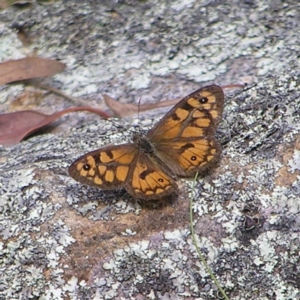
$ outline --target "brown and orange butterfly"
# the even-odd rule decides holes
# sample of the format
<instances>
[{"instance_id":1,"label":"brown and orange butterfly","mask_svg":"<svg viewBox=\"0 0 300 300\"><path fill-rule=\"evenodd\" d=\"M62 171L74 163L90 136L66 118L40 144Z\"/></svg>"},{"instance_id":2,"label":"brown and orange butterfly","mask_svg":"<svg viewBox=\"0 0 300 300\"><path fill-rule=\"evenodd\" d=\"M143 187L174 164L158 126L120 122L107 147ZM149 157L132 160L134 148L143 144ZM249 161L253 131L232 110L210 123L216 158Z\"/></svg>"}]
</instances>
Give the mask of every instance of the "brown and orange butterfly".
<instances>
[{"instance_id":1,"label":"brown and orange butterfly","mask_svg":"<svg viewBox=\"0 0 300 300\"><path fill-rule=\"evenodd\" d=\"M176 105L144 136L136 134L133 138L133 142L119 145L110 145L88 153L84 155L71 164L69 171L70 176L81 183L108 190L124 188L135 198L146 200L157 199L167 196L177 190L176 178L193 178L197 172L202 173L220 158L221 148L214 136L217 126L221 119L224 103L224 95L220 86L212 85L202 88L185 97Z\"/></svg>"}]
</instances>

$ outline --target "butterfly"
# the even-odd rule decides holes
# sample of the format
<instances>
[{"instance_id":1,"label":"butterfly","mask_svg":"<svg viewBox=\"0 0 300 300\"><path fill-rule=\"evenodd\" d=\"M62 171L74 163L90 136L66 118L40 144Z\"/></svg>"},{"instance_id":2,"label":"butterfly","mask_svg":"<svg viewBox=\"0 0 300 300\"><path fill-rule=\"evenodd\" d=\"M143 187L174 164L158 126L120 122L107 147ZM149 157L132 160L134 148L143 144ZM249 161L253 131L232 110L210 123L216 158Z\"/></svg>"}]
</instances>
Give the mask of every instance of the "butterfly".
<instances>
[{"instance_id":1,"label":"butterfly","mask_svg":"<svg viewBox=\"0 0 300 300\"><path fill-rule=\"evenodd\" d=\"M217 126L221 119L224 105L224 94L221 87L214 85L210 85L197 90L180 101L145 135L135 134L133 138L133 142L119 145L110 145L88 153L82 156L72 163L69 168L69 173L72 178L81 183L107 190L125 188L128 193L135 198L143 200L160 199L173 193L177 190L176 179L181 178L193 178L197 172L203 173L208 169L220 158L221 150L220 145L214 136Z\"/></svg>"}]
</instances>

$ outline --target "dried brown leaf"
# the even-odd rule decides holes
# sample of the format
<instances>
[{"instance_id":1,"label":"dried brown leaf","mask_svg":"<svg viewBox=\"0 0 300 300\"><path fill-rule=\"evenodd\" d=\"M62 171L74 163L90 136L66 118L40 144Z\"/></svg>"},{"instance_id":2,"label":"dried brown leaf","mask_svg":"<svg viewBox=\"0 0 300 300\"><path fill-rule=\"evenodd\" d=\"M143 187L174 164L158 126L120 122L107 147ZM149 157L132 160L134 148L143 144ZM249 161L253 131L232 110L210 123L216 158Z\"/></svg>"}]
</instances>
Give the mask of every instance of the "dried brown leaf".
<instances>
[{"instance_id":1,"label":"dried brown leaf","mask_svg":"<svg viewBox=\"0 0 300 300\"><path fill-rule=\"evenodd\" d=\"M105 118L109 118L110 116L101 110L96 109L89 107L72 107L50 115L46 115L38 112L29 110L11 113L5 114L0 115L0 144L4 146L10 146L14 145L18 143L26 137L34 132L58 119L63 115L68 113L80 111L87 111L95 113Z\"/></svg>"},{"instance_id":2,"label":"dried brown leaf","mask_svg":"<svg viewBox=\"0 0 300 300\"><path fill-rule=\"evenodd\" d=\"M116 115L122 118L133 114L138 112L138 106L133 104L123 103L117 101L111 97L105 94L104 93L103 97L106 104L114 113Z\"/></svg>"},{"instance_id":3,"label":"dried brown leaf","mask_svg":"<svg viewBox=\"0 0 300 300\"><path fill-rule=\"evenodd\" d=\"M54 75L64 70L66 65L58 61L50 59L35 57L28 57L21 59L17 60L13 60L1 63L0 64L0 85L1 85L16 81L29 79L43 77L49 77Z\"/></svg>"},{"instance_id":4,"label":"dried brown leaf","mask_svg":"<svg viewBox=\"0 0 300 300\"><path fill-rule=\"evenodd\" d=\"M12 5L14 4L10 2L12 1L6 0L0 0L0 9L5 9Z\"/></svg>"},{"instance_id":5,"label":"dried brown leaf","mask_svg":"<svg viewBox=\"0 0 300 300\"><path fill-rule=\"evenodd\" d=\"M115 114L116 115L122 118L129 116L138 112L139 111L145 111L158 108L171 106L176 104L181 98L177 98L172 100L167 100L162 102L147 104L143 104L139 106L134 104L124 103L119 102L114 99L111 97L105 94L106 95L103 95L104 100L107 105Z\"/></svg>"},{"instance_id":6,"label":"dried brown leaf","mask_svg":"<svg viewBox=\"0 0 300 300\"><path fill-rule=\"evenodd\" d=\"M139 106L134 104L122 103L105 94L103 96L104 100L107 105L115 114L116 115L122 118L129 116L138 112L150 110L165 107L172 106L179 102L182 98L177 98L170 100L166 100L161 102L148 104L143 104ZM244 88L244 85L240 84L230 84L232 85L227 85L222 87L223 89L227 89Z\"/></svg>"}]
</instances>

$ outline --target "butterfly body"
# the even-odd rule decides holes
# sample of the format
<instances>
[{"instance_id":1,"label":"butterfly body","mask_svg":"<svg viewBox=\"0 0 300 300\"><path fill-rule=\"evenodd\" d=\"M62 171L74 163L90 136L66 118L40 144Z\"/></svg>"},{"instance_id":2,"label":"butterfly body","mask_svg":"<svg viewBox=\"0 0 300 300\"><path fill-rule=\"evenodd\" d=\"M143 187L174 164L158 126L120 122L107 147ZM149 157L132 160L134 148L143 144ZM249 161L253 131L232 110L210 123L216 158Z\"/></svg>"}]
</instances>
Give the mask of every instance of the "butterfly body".
<instances>
[{"instance_id":1,"label":"butterfly body","mask_svg":"<svg viewBox=\"0 0 300 300\"><path fill-rule=\"evenodd\" d=\"M222 90L219 86L211 85L198 90L183 99L176 105L145 135L134 135L133 142L116 146L112 145L88 153L78 159L69 167L69 175L81 183L99 187L105 190L124 188L135 198L146 200L157 199L167 196L177 190L176 178L191 178L198 172L203 173L220 158L221 148L214 135L222 114L224 103L224 95Z\"/></svg>"},{"instance_id":2,"label":"butterfly body","mask_svg":"<svg viewBox=\"0 0 300 300\"><path fill-rule=\"evenodd\" d=\"M147 137L148 136L144 135L134 134L133 139L133 143L138 145L140 149L142 152L150 154L154 152L155 151L154 146L151 142Z\"/></svg>"}]
</instances>

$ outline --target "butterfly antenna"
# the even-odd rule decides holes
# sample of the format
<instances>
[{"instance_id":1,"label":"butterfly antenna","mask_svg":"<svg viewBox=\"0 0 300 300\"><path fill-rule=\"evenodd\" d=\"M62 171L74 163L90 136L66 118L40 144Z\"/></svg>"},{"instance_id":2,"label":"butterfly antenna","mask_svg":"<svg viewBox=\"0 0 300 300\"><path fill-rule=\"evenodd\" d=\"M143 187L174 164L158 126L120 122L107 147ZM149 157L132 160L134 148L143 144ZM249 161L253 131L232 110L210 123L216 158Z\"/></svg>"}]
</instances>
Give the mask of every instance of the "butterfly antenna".
<instances>
[{"instance_id":1,"label":"butterfly antenna","mask_svg":"<svg viewBox=\"0 0 300 300\"><path fill-rule=\"evenodd\" d=\"M140 126L140 110L141 100L141 96L138 101L138 125L137 123L138 130L139 135L141 133Z\"/></svg>"}]
</instances>

